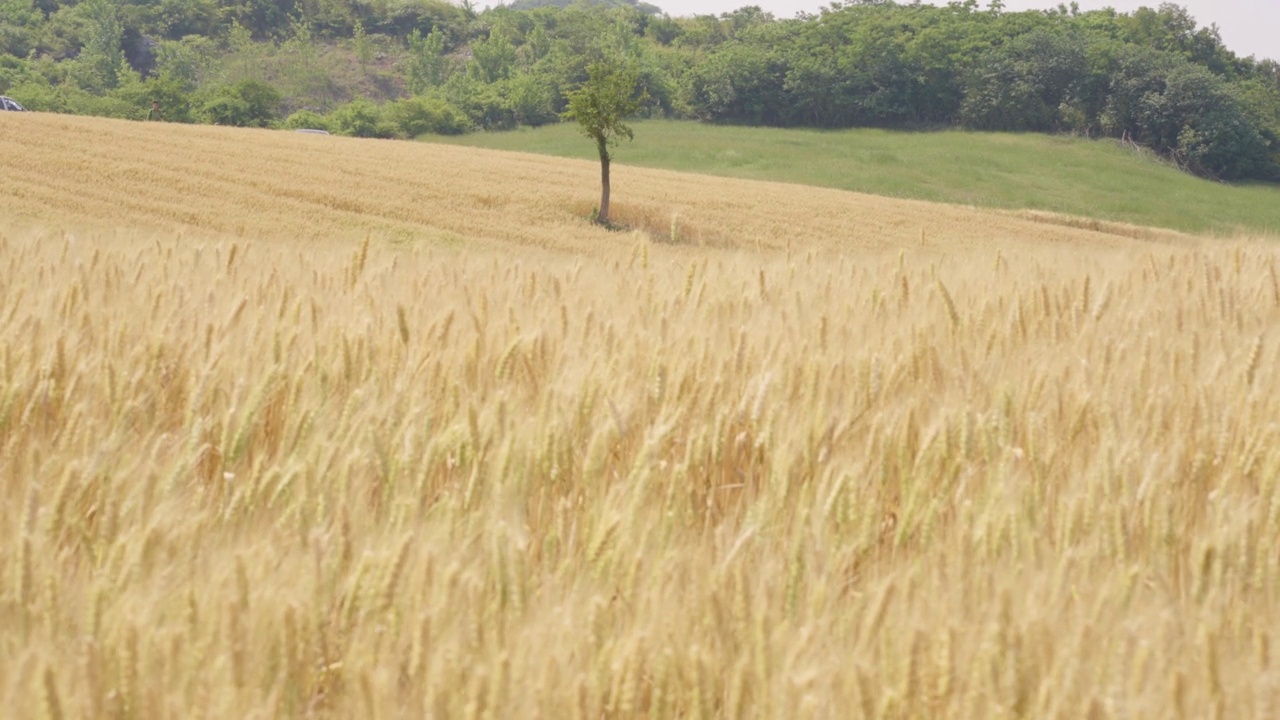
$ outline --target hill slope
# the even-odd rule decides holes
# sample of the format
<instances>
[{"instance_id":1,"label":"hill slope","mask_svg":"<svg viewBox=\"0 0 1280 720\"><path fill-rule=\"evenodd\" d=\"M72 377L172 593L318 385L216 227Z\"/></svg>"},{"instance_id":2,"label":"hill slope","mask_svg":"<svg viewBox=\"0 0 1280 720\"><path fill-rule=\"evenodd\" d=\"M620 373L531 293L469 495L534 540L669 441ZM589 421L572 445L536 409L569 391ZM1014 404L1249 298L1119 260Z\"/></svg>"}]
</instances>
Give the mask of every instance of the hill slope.
<instances>
[{"instance_id":1,"label":"hill slope","mask_svg":"<svg viewBox=\"0 0 1280 720\"><path fill-rule=\"evenodd\" d=\"M1030 134L1022 135L966 132L908 133L877 130L824 131L718 126L688 122L646 121L635 124L637 141L618 147L617 160L622 163L723 176L789 182L898 197L1010 209L1035 209L1194 232L1280 234L1280 186L1254 185L1229 186L1191 176L1111 142ZM578 135L575 125L563 124L533 130L480 134L431 141L590 159L595 149Z\"/></svg>"},{"instance_id":2,"label":"hill slope","mask_svg":"<svg viewBox=\"0 0 1280 720\"><path fill-rule=\"evenodd\" d=\"M585 222L598 192L598 168L591 162L438 145L351 139L274 131L152 124L40 114L8 114L0 118L0 154L21 159L0 176L0 213L66 223L167 228L243 237L454 242L505 242L554 248L590 249L617 237ZM1025 220L994 212L785 184L708 177L659 170L619 167L615 173L616 217L661 240L726 247L780 247L885 248L937 243L950 247L999 245L1037 239L1060 242L1115 243L1114 236Z\"/></svg>"}]
</instances>

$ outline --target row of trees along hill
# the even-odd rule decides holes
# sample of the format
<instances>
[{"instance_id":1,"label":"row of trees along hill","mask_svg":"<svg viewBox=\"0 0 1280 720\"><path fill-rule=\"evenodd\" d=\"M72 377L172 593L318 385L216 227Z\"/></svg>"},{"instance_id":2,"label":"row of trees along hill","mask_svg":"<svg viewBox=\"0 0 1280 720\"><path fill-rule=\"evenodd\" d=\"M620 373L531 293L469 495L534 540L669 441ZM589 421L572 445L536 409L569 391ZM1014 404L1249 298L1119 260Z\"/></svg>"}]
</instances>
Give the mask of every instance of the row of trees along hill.
<instances>
[{"instance_id":1,"label":"row of trees along hill","mask_svg":"<svg viewBox=\"0 0 1280 720\"><path fill-rule=\"evenodd\" d=\"M0 93L13 95L33 109L140 118L157 99L167 121L322 128L348 135L394 137L559 123L592 64L608 57L633 69L646 99L641 115L778 126L837 128L864 126L912 129L952 127L1007 131L1065 132L1121 138L1150 147L1197 174L1224 179L1280 179L1280 64L1236 56L1212 27L1200 27L1185 9L1170 3L1129 13L1079 10L1074 4L1044 11L1006 12L1000 2L955 1L939 6L871 0L833 4L819 13L782 20L751 6L717 16L672 17L638 0L522 0L482 12L467 0L458 5L435 0L0 0Z\"/></svg>"}]
</instances>

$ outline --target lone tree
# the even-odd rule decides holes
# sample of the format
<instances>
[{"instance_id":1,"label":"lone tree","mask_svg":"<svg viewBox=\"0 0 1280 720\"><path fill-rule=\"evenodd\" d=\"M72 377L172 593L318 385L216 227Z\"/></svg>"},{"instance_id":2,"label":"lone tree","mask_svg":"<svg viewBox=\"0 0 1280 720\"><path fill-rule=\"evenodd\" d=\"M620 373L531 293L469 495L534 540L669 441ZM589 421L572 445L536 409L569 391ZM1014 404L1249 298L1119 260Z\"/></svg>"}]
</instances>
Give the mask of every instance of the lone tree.
<instances>
[{"instance_id":1,"label":"lone tree","mask_svg":"<svg viewBox=\"0 0 1280 720\"><path fill-rule=\"evenodd\" d=\"M587 66L589 79L579 89L568 92L568 109L563 115L564 119L577 121L583 134L595 142L599 155L601 166L602 193L596 220L599 225L609 225L611 147L617 144L620 138L634 139L634 132L624 122L627 117L639 111L648 97L647 91L639 87L639 72L635 64L620 59L596 61Z\"/></svg>"}]
</instances>

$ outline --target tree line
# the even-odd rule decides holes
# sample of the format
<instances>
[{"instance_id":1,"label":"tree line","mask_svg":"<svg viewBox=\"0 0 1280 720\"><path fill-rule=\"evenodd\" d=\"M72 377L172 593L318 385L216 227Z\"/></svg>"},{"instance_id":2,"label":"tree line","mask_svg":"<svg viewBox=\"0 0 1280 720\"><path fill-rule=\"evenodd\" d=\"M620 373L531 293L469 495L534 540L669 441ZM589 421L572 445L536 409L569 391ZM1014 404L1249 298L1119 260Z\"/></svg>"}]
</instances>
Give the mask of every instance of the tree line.
<instances>
[{"instance_id":1,"label":"tree line","mask_svg":"<svg viewBox=\"0 0 1280 720\"><path fill-rule=\"evenodd\" d=\"M1280 180L1280 64L1235 55L1212 27L1201 27L1185 8L1168 3L1131 12L1081 11L1074 3L1043 11L1007 12L1000 1L956 0L941 6L875 0L835 3L818 13L780 19L753 6L714 16L672 17L638 0L525 0L483 11L467 0L457 4L433 0L0 0L0 89L34 109L143 119L154 99L166 120L256 126L311 127L366 137L401 137L559 123L595 62L624 62L646 100L638 114L728 123L825 128L874 127L921 130L951 127L1007 131L1063 132L1124 139L1151 148L1197 174L1227 180Z\"/></svg>"}]
</instances>

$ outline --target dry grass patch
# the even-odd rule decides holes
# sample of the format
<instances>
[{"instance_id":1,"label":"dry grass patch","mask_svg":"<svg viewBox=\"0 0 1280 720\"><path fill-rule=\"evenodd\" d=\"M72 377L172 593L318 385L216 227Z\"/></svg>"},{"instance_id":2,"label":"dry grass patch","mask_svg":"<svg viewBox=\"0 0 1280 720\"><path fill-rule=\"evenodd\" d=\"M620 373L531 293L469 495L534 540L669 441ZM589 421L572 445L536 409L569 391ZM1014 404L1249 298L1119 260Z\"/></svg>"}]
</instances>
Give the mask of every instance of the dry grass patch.
<instances>
[{"instance_id":1,"label":"dry grass patch","mask_svg":"<svg viewBox=\"0 0 1280 720\"><path fill-rule=\"evenodd\" d=\"M139 233L135 236L0 235L0 702L17 717L885 717L1270 717L1279 705L1280 539L1280 259L1271 247L1094 249L1030 243L1019 249L836 253L820 251L722 253L639 243L586 256L539 250L434 249L420 244L254 243ZM274 205L244 221L270 226Z\"/></svg>"},{"instance_id":2,"label":"dry grass patch","mask_svg":"<svg viewBox=\"0 0 1280 720\"><path fill-rule=\"evenodd\" d=\"M625 203L611 203L610 230L631 234L648 242L674 246L689 246L726 249L738 246L741 241L698 223L689 221L677 212L658 207ZM573 204L571 209L574 214L590 221L596 216L597 208L591 203L581 201Z\"/></svg>"},{"instance_id":3,"label":"dry grass patch","mask_svg":"<svg viewBox=\"0 0 1280 720\"><path fill-rule=\"evenodd\" d=\"M1063 214L1029 210L1006 213L1012 216L1040 223L1075 228L1137 240L1149 242L1187 245L1193 244L1198 240L1195 236L1169 229L1146 227L1123 223Z\"/></svg>"}]
</instances>

